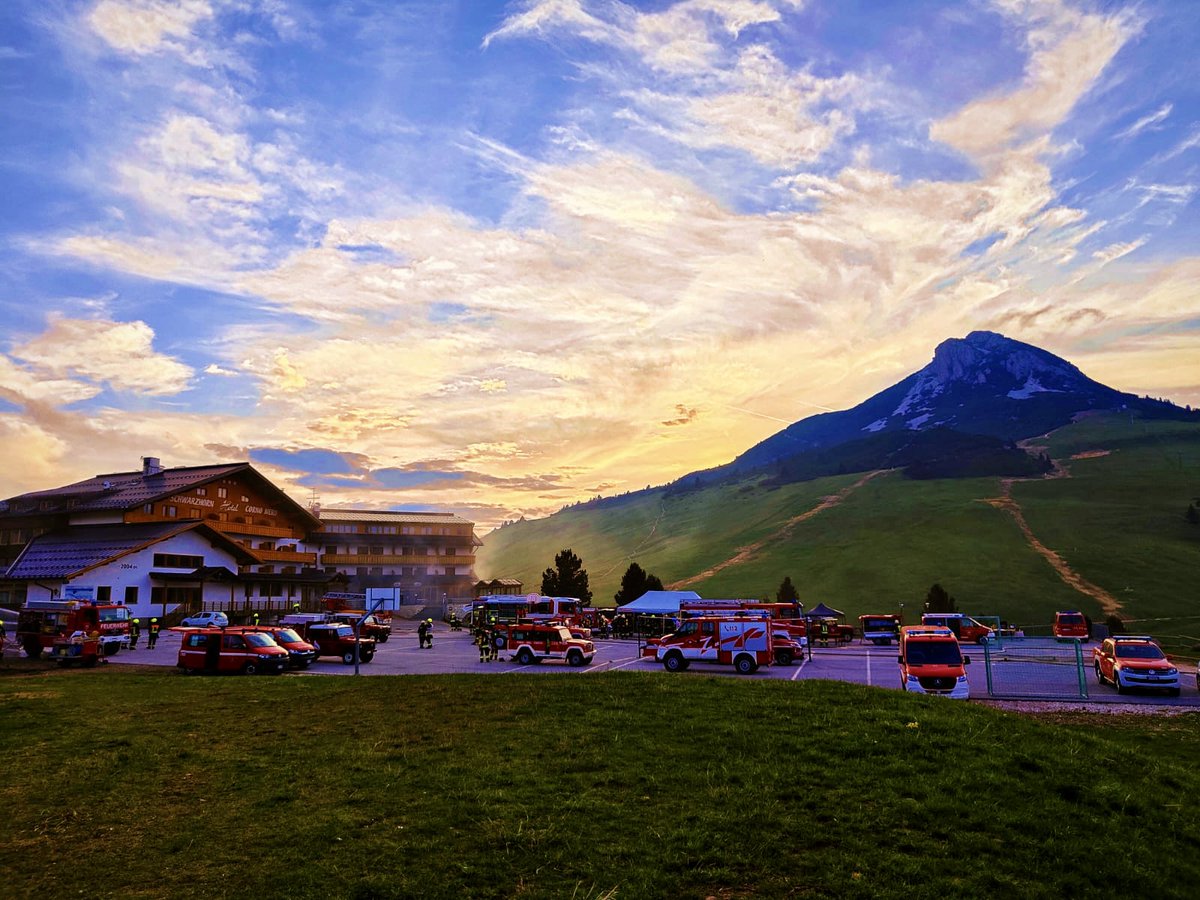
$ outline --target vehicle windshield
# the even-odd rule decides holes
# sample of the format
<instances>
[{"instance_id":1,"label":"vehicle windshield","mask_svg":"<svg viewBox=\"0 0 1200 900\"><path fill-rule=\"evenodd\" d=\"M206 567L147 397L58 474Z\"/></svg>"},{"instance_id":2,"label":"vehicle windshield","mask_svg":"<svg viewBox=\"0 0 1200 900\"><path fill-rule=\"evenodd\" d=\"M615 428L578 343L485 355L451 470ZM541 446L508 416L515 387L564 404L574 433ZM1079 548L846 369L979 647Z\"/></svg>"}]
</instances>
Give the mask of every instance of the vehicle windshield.
<instances>
[{"instance_id":1,"label":"vehicle windshield","mask_svg":"<svg viewBox=\"0 0 1200 900\"><path fill-rule=\"evenodd\" d=\"M962 661L960 650L956 642L943 641L934 641L909 642L907 646L907 661L910 666L939 665L953 666L960 665Z\"/></svg>"},{"instance_id":2,"label":"vehicle windshield","mask_svg":"<svg viewBox=\"0 0 1200 900\"><path fill-rule=\"evenodd\" d=\"M1086 624L1082 615L1059 615L1058 620L1060 625L1081 625Z\"/></svg>"},{"instance_id":3,"label":"vehicle windshield","mask_svg":"<svg viewBox=\"0 0 1200 900\"><path fill-rule=\"evenodd\" d=\"M256 647L268 647L277 646L275 642L271 636L264 633L248 632L243 635L246 642L249 646Z\"/></svg>"},{"instance_id":4,"label":"vehicle windshield","mask_svg":"<svg viewBox=\"0 0 1200 900\"><path fill-rule=\"evenodd\" d=\"M566 642L572 638L570 632L566 627L562 627L557 629L556 628L558 640Z\"/></svg>"},{"instance_id":5,"label":"vehicle windshield","mask_svg":"<svg viewBox=\"0 0 1200 900\"><path fill-rule=\"evenodd\" d=\"M694 621L685 621L678 627L674 633L678 635L688 635L696 633L698 629L698 623Z\"/></svg>"},{"instance_id":6,"label":"vehicle windshield","mask_svg":"<svg viewBox=\"0 0 1200 900\"><path fill-rule=\"evenodd\" d=\"M290 643L297 643L302 641L298 633L292 629L282 629L275 632L275 636L278 641Z\"/></svg>"},{"instance_id":7,"label":"vehicle windshield","mask_svg":"<svg viewBox=\"0 0 1200 900\"><path fill-rule=\"evenodd\" d=\"M107 623L110 622L121 622L126 621L130 618L128 608L123 606L109 608L101 608L99 611L99 621Z\"/></svg>"},{"instance_id":8,"label":"vehicle windshield","mask_svg":"<svg viewBox=\"0 0 1200 900\"><path fill-rule=\"evenodd\" d=\"M1115 646L1115 652L1116 656L1127 659L1161 659L1165 657L1159 647L1152 644L1118 642Z\"/></svg>"},{"instance_id":9,"label":"vehicle windshield","mask_svg":"<svg viewBox=\"0 0 1200 900\"><path fill-rule=\"evenodd\" d=\"M897 630L897 626L894 620L888 619L866 619L863 623L863 629L868 630L877 631L882 630L893 631Z\"/></svg>"}]
</instances>

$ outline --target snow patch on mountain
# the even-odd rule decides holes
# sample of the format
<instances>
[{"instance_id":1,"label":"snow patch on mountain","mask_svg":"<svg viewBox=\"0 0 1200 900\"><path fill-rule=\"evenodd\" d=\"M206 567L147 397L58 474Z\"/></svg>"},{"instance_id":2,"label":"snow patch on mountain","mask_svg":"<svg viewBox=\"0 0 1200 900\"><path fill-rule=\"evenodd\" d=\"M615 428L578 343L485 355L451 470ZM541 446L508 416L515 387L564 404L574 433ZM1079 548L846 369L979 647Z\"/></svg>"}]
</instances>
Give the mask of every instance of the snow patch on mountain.
<instances>
[{"instance_id":1,"label":"snow patch on mountain","mask_svg":"<svg viewBox=\"0 0 1200 900\"><path fill-rule=\"evenodd\" d=\"M932 414L927 413L908 420L906 427L911 430L919 430L925 422L932 418Z\"/></svg>"},{"instance_id":2,"label":"snow patch on mountain","mask_svg":"<svg viewBox=\"0 0 1200 900\"><path fill-rule=\"evenodd\" d=\"M884 429L887 425L888 420L885 418L879 419L863 427L861 430L874 433Z\"/></svg>"},{"instance_id":3,"label":"snow patch on mountain","mask_svg":"<svg viewBox=\"0 0 1200 900\"><path fill-rule=\"evenodd\" d=\"M1029 399L1033 394L1040 393L1060 393L1062 392L1043 386L1034 375L1030 374L1027 378L1022 388L1010 391L1006 394L1009 398L1018 400Z\"/></svg>"}]
</instances>

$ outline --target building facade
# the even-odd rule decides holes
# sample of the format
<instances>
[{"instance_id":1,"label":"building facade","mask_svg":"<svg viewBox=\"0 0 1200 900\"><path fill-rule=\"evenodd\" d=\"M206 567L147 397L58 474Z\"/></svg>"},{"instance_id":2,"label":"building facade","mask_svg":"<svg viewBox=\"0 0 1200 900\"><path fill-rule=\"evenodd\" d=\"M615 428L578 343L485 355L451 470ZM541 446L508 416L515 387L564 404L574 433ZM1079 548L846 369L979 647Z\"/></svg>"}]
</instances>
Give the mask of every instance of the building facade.
<instances>
[{"instance_id":1,"label":"building facade","mask_svg":"<svg viewBox=\"0 0 1200 900\"><path fill-rule=\"evenodd\" d=\"M20 495L0 502L0 606L19 609L27 596L52 599L69 585L133 607L137 615L163 615L169 611L217 608L229 610L316 609L325 591L363 591L368 587L399 587L411 602L431 605L471 597L476 540L472 522L451 514L327 509L319 516L292 499L247 463L165 469L155 457L146 457L140 470L105 474L58 488Z\"/></svg>"}]
</instances>

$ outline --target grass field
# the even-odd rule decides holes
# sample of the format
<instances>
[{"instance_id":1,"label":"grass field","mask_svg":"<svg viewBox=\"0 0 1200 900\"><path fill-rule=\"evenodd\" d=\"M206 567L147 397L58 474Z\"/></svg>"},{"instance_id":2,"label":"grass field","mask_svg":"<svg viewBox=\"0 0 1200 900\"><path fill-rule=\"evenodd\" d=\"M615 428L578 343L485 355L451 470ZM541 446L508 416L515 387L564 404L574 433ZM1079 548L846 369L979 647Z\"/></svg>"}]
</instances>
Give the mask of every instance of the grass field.
<instances>
[{"instance_id":1,"label":"grass field","mask_svg":"<svg viewBox=\"0 0 1200 900\"><path fill-rule=\"evenodd\" d=\"M826 682L794 683L616 673L599 677L203 678L110 671L0 678L0 754L4 767L0 856L5 896L182 897L837 897L1132 896L1193 897L1200 881L1199 716L1080 719L1057 724L972 705Z\"/></svg>"},{"instance_id":2,"label":"grass field","mask_svg":"<svg viewBox=\"0 0 1200 900\"><path fill-rule=\"evenodd\" d=\"M519 523L485 536L476 566L480 577L518 577L533 591L557 550L570 546L584 561L597 602L609 603L630 560L669 583L701 573L734 556L739 549L762 541L759 552L690 586L704 596L771 597L785 576L791 577L807 606L822 600L854 617L864 612L917 611L929 587L938 581L956 597L963 611L997 615L1026 626L1050 626L1055 610L1076 608L1102 622L1101 604L1068 586L1029 545L1010 515L983 502L1002 493L997 478L913 481L891 472L848 492L842 502L789 529L785 523L861 479L857 474L767 489L753 482L721 486L669 498L660 490L598 505L577 506L547 519ZM1162 635L1175 651L1195 656L1200 647L1200 605L1194 585L1200 566L1200 527L1184 522L1186 506L1200 495L1200 425L1094 417L1060 430L1041 442L1070 468L1071 478L1019 481L1011 489L1036 537L1068 562L1083 578L1117 596L1132 627ZM1070 460L1077 453L1105 451L1109 455Z\"/></svg>"}]
</instances>

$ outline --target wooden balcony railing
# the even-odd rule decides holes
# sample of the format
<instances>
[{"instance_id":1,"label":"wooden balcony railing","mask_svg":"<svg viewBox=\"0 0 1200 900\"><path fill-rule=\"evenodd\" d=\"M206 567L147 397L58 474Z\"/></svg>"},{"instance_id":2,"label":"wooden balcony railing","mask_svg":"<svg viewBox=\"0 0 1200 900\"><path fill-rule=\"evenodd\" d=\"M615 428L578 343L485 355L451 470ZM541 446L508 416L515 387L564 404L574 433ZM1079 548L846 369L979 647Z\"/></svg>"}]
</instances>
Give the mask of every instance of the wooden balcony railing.
<instances>
[{"instance_id":1,"label":"wooden balcony railing","mask_svg":"<svg viewBox=\"0 0 1200 900\"><path fill-rule=\"evenodd\" d=\"M336 554L324 553L321 558L322 565L366 566L371 565L415 565L420 566L437 565L474 566L475 555L436 556L432 555L374 555Z\"/></svg>"}]
</instances>

